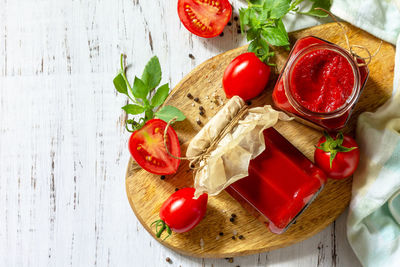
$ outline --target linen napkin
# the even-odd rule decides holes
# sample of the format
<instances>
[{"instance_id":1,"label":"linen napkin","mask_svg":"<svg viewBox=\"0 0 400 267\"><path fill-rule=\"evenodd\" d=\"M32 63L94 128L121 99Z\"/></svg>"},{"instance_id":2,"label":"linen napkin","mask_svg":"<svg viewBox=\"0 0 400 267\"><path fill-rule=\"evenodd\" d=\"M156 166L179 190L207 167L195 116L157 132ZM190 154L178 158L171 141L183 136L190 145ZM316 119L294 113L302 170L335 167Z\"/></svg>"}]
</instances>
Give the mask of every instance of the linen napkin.
<instances>
[{"instance_id":1,"label":"linen napkin","mask_svg":"<svg viewBox=\"0 0 400 267\"><path fill-rule=\"evenodd\" d=\"M374 113L367 112L360 115L357 126L356 139L360 146L360 165L353 178L352 200L350 205L347 226L347 234L349 242L360 261L365 266L400 266L400 98L399 81L400 67L399 63L400 54L397 50L396 59L396 76L394 84L394 96ZM400 46L400 37L398 43Z\"/></svg>"},{"instance_id":2,"label":"linen napkin","mask_svg":"<svg viewBox=\"0 0 400 267\"><path fill-rule=\"evenodd\" d=\"M397 51L396 58L393 97L374 113L365 113L360 115L357 127L356 138L360 146L361 157L358 169L354 176L352 198L349 210L347 226L347 233L349 242L360 261L365 266L377 267L384 266L400 266L400 87L400 52ZM334 15L388 42L395 44L400 48L400 0L333 0L331 11ZM289 31L295 30L326 22L325 20L319 21L305 16L292 15L285 17L285 24Z\"/></svg>"}]
</instances>

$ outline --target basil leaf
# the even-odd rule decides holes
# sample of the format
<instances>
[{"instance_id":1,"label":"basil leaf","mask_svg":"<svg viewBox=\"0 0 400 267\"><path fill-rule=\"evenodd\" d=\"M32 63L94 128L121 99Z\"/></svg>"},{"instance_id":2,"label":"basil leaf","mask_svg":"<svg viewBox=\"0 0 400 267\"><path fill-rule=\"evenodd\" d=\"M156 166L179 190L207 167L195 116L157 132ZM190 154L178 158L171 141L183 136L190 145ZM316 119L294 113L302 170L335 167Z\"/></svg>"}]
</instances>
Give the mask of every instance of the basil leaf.
<instances>
[{"instance_id":1,"label":"basil leaf","mask_svg":"<svg viewBox=\"0 0 400 267\"><path fill-rule=\"evenodd\" d=\"M165 121L166 122L168 122L175 117L177 117L176 121L181 121L185 120L186 117L185 116L180 110L172 106L165 106L155 113L155 117L156 117Z\"/></svg>"},{"instance_id":2,"label":"basil leaf","mask_svg":"<svg viewBox=\"0 0 400 267\"><path fill-rule=\"evenodd\" d=\"M143 83L147 86L148 90L149 91L157 87L159 84L161 80L161 68L159 60L155 55L154 57L150 59L145 68L142 75L142 79Z\"/></svg>"},{"instance_id":3,"label":"basil leaf","mask_svg":"<svg viewBox=\"0 0 400 267\"><path fill-rule=\"evenodd\" d=\"M136 98L145 99L146 99L147 95L149 91L148 88L143 81L135 76L133 87L133 94Z\"/></svg>"},{"instance_id":4,"label":"basil leaf","mask_svg":"<svg viewBox=\"0 0 400 267\"><path fill-rule=\"evenodd\" d=\"M249 10L251 9L248 9L240 8L239 11L240 24L242 32L244 32L245 26L243 25L247 25L249 22Z\"/></svg>"},{"instance_id":5,"label":"basil leaf","mask_svg":"<svg viewBox=\"0 0 400 267\"><path fill-rule=\"evenodd\" d=\"M264 0L249 0L250 3L254 5L261 5L262 4Z\"/></svg>"},{"instance_id":6,"label":"basil leaf","mask_svg":"<svg viewBox=\"0 0 400 267\"><path fill-rule=\"evenodd\" d=\"M331 0L309 0L314 3L313 4L310 10L306 12L301 12L301 14L304 14L319 17L327 17L328 15L328 14L321 10L315 10L315 8L322 8L326 10L329 10L331 6Z\"/></svg>"},{"instance_id":7,"label":"basil leaf","mask_svg":"<svg viewBox=\"0 0 400 267\"><path fill-rule=\"evenodd\" d=\"M270 14L270 18L274 19L278 19L282 17L289 11L290 5L291 0L266 0L264 3L264 8L270 10L271 12Z\"/></svg>"},{"instance_id":8,"label":"basil leaf","mask_svg":"<svg viewBox=\"0 0 400 267\"><path fill-rule=\"evenodd\" d=\"M144 108L144 107L137 105L132 104L128 104L121 108L128 114L130 114L135 115L143 113L145 109Z\"/></svg>"},{"instance_id":9,"label":"basil leaf","mask_svg":"<svg viewBox=\"0 0 400 267\"><path fill-rule=\"evenodd\" d=\"M263 28L262 33L262 35L266 40L269 44L276 46L284 46L289 45L288 35L286 31L281 29L283 28L284 30L284 26L278 26L279 27L271 28L272 27Z\"/></svg>"},{"instance_id":10,"label":"basil leaf","mask_svg":"<svg viewBox=\"0 0 400 267\"><path fill-rule=\"evenodd\" d=\"M167 83L158 88L155 94L152 98L151 101L151 105L154 107L160 106L164 102L167 97L169 93L169 87L168 83Z\"/></svg>"},{"instance_id":11,"label":"basil leaf","mask_svg":"<svg viewBox=\"0 0 400 267\"><path fill-rule=\"evenodd\" d=\"M128 95L127 86L122 74L123 73L119 73L113 80L113 83L115 87L118 92L123 94Z\"/></svg>"}]
</instances>

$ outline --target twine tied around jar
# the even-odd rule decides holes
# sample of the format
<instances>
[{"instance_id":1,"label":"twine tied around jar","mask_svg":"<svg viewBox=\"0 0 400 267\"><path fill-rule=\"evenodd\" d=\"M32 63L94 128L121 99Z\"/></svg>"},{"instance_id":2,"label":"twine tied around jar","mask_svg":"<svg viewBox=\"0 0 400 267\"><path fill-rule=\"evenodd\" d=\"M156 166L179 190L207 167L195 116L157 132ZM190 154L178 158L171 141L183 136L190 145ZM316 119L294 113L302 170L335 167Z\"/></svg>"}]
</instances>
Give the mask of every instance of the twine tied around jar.
<instances>
[{"instance_id":1,"label":"twine tied around jar","mask_svg":"<svg viewBox=\"0 0 400 267\"><path fill-rule=\"evenodd\" d=\"M326 13L339 25L343 32L346 41L347 49L347 50L351 55L354 59L358 67L367 66L371 63L373 57L375 57L380 50L383 42L381 41L376 51L372 54L371 53L365 46L359 45L353 45L355 44L350 45L349 39L347 35L345 27L341 24L331 12L326 10L322 8L315 8L316 10L320 10ZM358 55L354 52L354 48L358 48L365 51L369 55L366 57L362 57ZM360 59L364 61L364 63L360 63L359 64L358 59Z\"/></svg>"},{"instance_id":2,"label":"twine tied around jar","mask_svg":"<svg viewBox=\"0 0 400 267\"><path fill-rule=\"evenodd\" d=\"M176 159L185 160L189 160L190 162L189 167L193 170L195 170L195 172L201 168L200 163L201 161L206 159L210 156L212 151L217 147L221 140L237 126L239 122L248 112L249 108L247 105L243 105L238 112L233 118L222 130L215 139L211 141L210 145L202 151L199 155L191 157L178 157L170 153L167 144L167 131L170 126L177 118L175 117L168 122L165 128L163 137L164 141L164 146L168 155Z\"/></svg>"}]
</instances>

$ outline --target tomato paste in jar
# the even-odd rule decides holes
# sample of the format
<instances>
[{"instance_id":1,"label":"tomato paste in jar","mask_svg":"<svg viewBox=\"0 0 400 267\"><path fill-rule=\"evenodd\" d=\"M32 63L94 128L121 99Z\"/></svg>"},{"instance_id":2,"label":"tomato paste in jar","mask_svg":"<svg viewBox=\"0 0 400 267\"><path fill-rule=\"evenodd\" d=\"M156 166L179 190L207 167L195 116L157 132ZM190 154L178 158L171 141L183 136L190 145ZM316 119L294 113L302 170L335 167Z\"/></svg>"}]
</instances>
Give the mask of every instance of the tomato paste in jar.
<instances>
[{"instance_id":1,"label":"tomato paste in jar","mask_svg":"<svg viewBox=\"0 0 400 267\"><path fill-rule=\"evenodd\" d=\"M295 147L272 127L264 131L264 136L266 148L264 152L250 162L249 169L249 176L239 180L225 190L240 202L244 200L257 210L261 214L269 220L268 226L271 232L279 234L284 232L297 217L312 201L322 189L326 182L326 175L308 159Z\"/></svg>"},{"instance_id":2,"label":"tomato paste in jar","mask_svg":"<svg viewBox=\"0 0 400 267\"><path fill-rule=\"evenodd\" d=\"M302 121L318 128L324 128L328 130L337 130L343 128L346 124L366 82L369 72L367 66L358 66L358 63L365 63L362 59L357 58L357 60L345 50L338 46L313 36L309 36L298 40L289 56L289 59L280 75L273 92L273 100L275 105L279 108L294 115Z\"/></svg>"}]
</instances>

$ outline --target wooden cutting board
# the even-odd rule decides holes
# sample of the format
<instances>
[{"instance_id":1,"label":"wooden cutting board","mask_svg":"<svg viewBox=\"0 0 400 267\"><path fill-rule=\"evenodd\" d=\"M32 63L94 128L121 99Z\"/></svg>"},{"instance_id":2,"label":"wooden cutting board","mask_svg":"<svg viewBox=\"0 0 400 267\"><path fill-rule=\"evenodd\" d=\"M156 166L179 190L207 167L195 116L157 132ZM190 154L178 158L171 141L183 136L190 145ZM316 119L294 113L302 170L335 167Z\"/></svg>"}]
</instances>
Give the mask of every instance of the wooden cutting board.
<instances>
[{"instance_id":1,"label":"wooden cutting board","mask_svg":"<svg viewBox=\"0 0 400 267\"><path fill-rule=\"evenodd\" d=\"M309 207L284 234L278 235L271 233L262 222L251 214L251 210L244 209L240 204L224 191L216 197L209 198L208 209L205 217L197 227L188 233L174 234L165 241L158 239L162 244L180 253L197 257L230 257L257 253L284 247L306 239L322 230L337 218L350 203L352 179L339 181L330 180L317 198ZM234 57L246 51L247 47L240 47L212 58L195 68L175 87L165 103L177 107L184 112L187 117L185 121L177 123L173 126L177 133L184 153L190 140L213 115L222 107L210 101L214 93L226 104L226 100L222 87L222 78L225 68ZM160 176L151 174L143 170L135 170L131 158L126 175L126 190L130 204L138 219L153 237L155 230L150 228L150 224L158 218L158 213L162 204L176 189L193 185L193 177L187 161L182 161L177 173L161 181ZM369 66L370 72L369 79L345 132L353 131L358 115L364 111L374 111L391 96L392 89L395 49L393 45L384 42L378 54ZM314 146L322 133L291 120L291 122L278 122L275 128L310 159L313 160ZM289 34L291 43L304 36L313 35L343 46L345 42L342 32L336 23L330 23ZM277 49L275 59L277 66L264 93L252 101L251 106L259 106L272 103L271 93L278 74L284 65L289 53L283 49ZM345 24L351 44L364 45L372 52L379 46L380 40L365 32L348 24ZM200 99L199 104L186 97L189 92ZM200 104L206 111L204 118L198 114ZM228 220L233 212L238 216L233 224ZM245 238L233 240L232 237L235 232ZM197 125L196 118L201 118L202 125ZM219 238L220 232L225 234Z\"/></svg>"}]
</instances>

